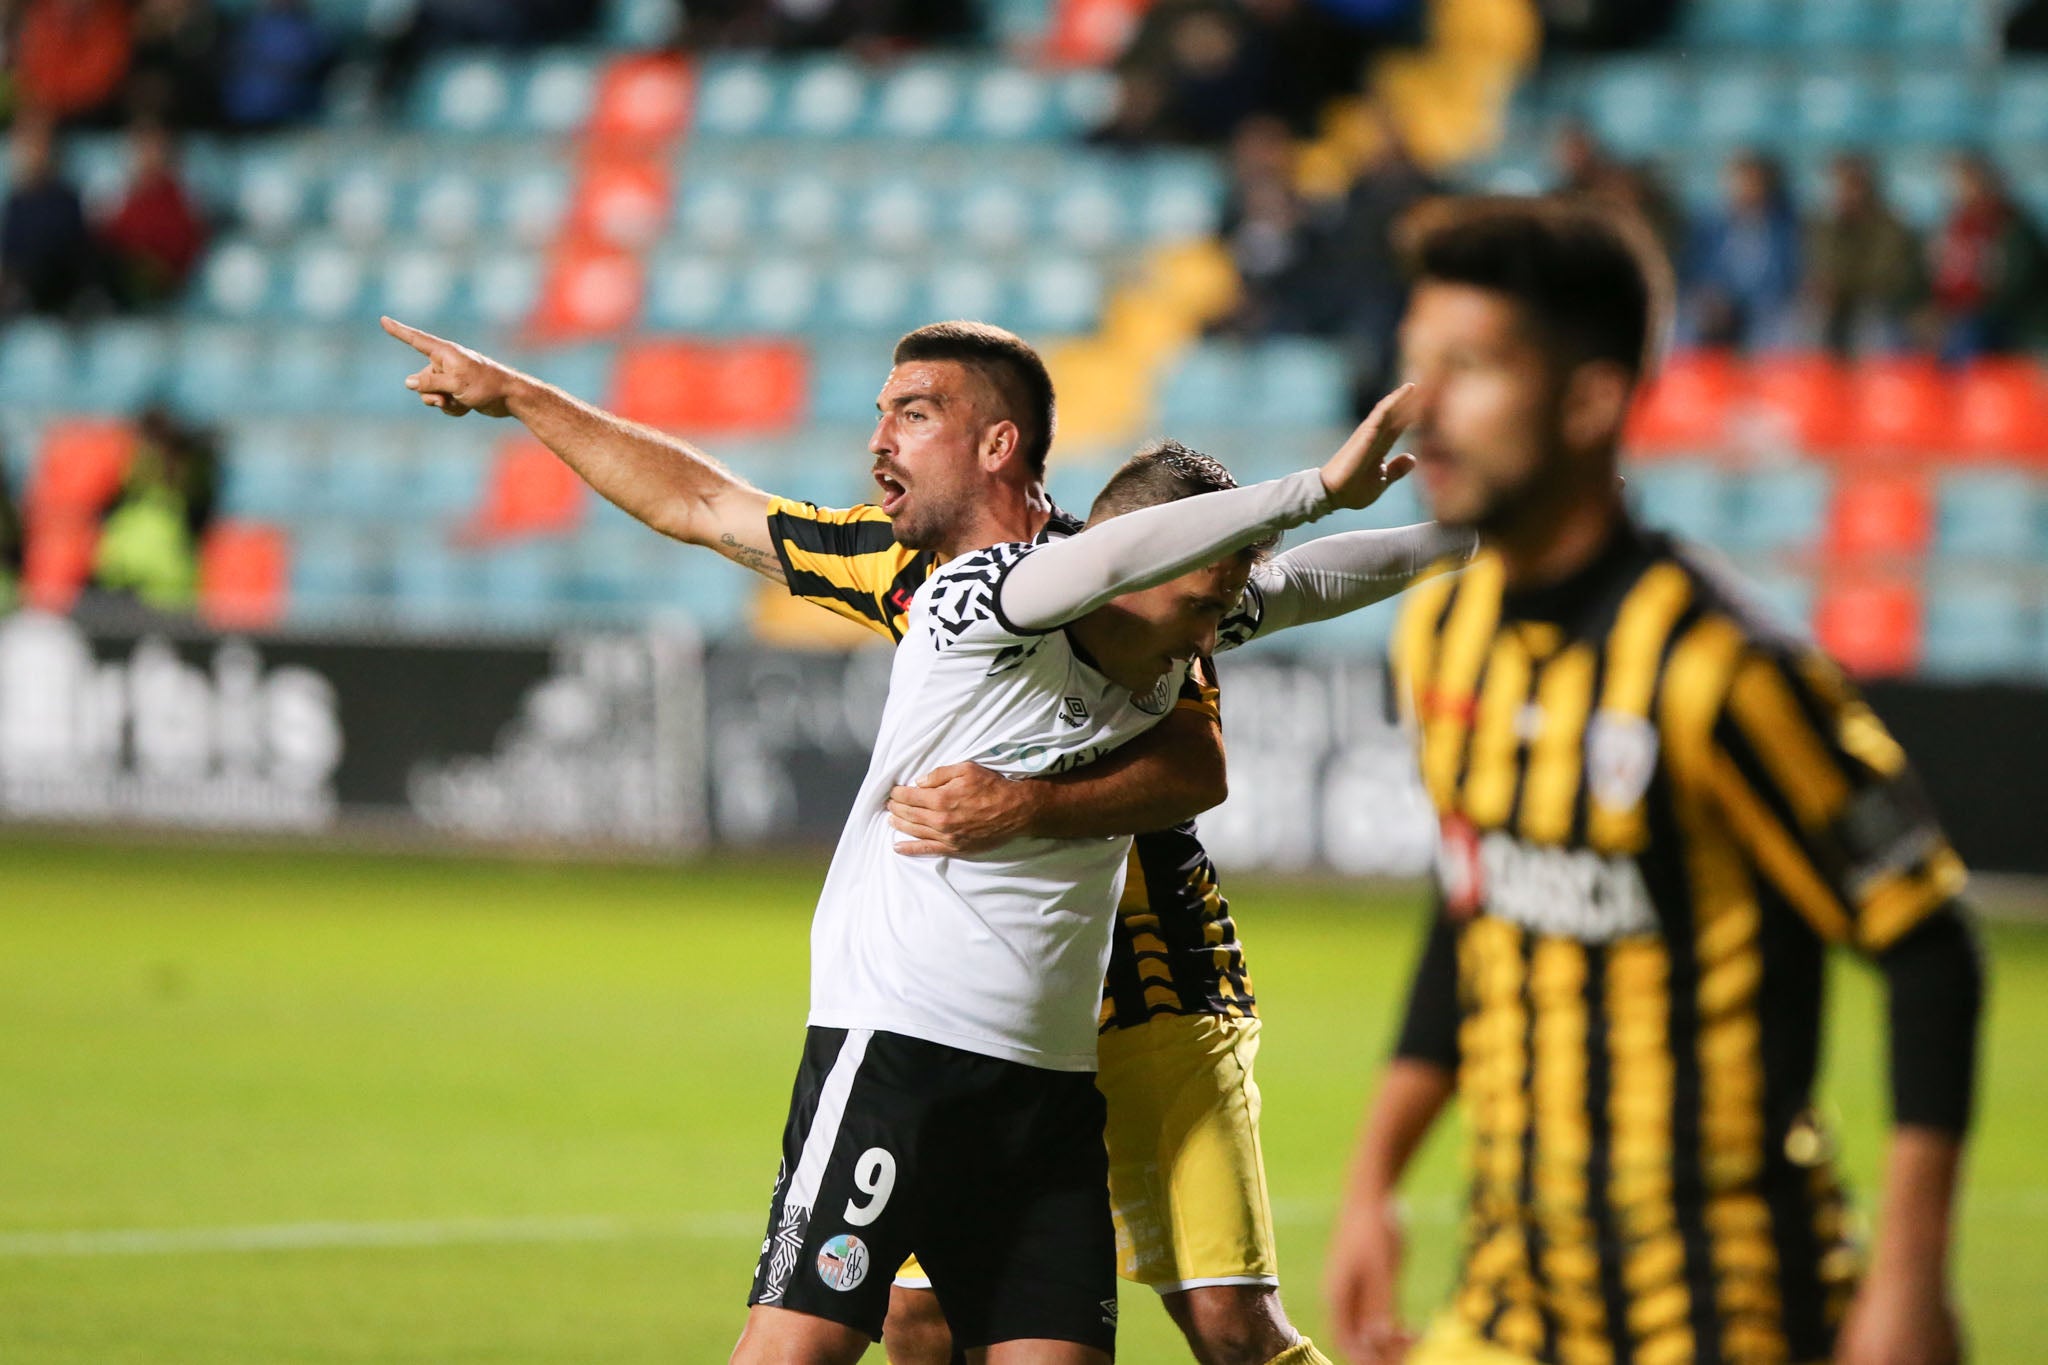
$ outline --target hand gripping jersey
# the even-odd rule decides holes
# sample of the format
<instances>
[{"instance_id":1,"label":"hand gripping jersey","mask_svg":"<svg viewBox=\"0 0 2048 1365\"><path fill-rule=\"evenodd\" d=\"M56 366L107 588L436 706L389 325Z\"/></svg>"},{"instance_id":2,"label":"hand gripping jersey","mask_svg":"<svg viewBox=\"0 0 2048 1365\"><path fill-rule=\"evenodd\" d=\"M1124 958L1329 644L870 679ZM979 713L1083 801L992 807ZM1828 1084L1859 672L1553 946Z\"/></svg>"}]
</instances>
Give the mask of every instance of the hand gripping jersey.
<instances>
[{"instance_id":1,"label":"hand gripping jersey","mask_svg":"<svg viewBox=\"0 0 2048 1365\"><path fill-rule=\"evenodd\" d=\"M1132 1028L1164 1014L1256 1017L1256 1000L1230 907L1193 819L1168 829L1136 835L1132 843L1122 895L1113 928L1109 965L1101 986L1099 1029ZM767 523L792 592L896 641L904 637L910 600L940 563L935 553L898 545L885 515L872 504L837 510L779 498L771 500ZM1184 681L1175 704L1217 720L1219 694L1207 669L1197 668ZM1056 509L1040 538L1072 534L1081 528L1078 520ZM1255 617L1259 606L1253 598L1239 620Z\"/></svg>"},{"instance_id":2,"label":"hand gripping jersey","mask_svg":"<svg viewBox=\"0 0 2048 1365\"><path fill-rule=\"evenodd\" d=\"M1013 778L1071 771L1156 725L1173 705L1187 674L1183 664L1144 696L1134 696L1083 660L1064 631L1024 631L1005 619L998 598L1002 580L1034 547L1007 543L960 557L935 571L911 598L872 761L827 875L813 927L811 1025L890 1031L1047 1069L1085 1071L1095 1069L1096 1001L1109 954L1102 911L1121 896L1130 840L1020 839L983 854L937 858L900 856L886 810L889 789L946 764L972 761Z\"/></svg>"}]
</instances>

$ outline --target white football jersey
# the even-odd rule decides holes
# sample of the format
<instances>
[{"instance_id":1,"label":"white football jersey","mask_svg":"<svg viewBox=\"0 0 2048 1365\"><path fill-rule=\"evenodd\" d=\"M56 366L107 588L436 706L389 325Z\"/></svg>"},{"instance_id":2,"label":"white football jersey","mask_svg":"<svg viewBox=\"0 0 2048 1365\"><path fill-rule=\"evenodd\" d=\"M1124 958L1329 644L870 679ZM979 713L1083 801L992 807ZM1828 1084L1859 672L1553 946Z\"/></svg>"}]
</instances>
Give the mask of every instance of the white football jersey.
<instances>
[{"instance_id":1,"label":"white football jersey","mask_svg":"<svg viewBox=\"0 0 2048 1365\"><path fill-rule=\"evenodd\" d=\"M963 556L936 570L912 599L871 764L835 852L813 923L810 1023L817 1026L885 1030L1046 1069L1095 1070L1099 999L1130 839L1019 839L986 853L949 857L899 855L885 808L890 790L945 765L971 761L1019 779L1056 773L1086 764L1152 727L1175 705L1187 668L1180 665L1144 697L1134 697L1080 658L1063 629L1040 634L1014 628L1001 617L996 589L1006 571L1034 547L1012 542Z\"/></svg>"}]
</instances>

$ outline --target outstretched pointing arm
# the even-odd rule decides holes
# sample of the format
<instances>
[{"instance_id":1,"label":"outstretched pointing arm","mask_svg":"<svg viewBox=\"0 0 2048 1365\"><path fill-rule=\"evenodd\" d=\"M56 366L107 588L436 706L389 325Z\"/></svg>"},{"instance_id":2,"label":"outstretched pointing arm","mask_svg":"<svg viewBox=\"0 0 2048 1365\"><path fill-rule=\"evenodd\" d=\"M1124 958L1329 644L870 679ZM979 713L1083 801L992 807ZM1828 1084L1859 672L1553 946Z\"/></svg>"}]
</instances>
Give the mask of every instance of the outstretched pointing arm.
<instances>
[{"instance_id":1,"label":"outstretched pointing arm","mask_svg":"<svg viewBox=\"0 0 2048 1365\"><path fill-rule=\"evenodd\" d=\"M743 566L780 582L785 573L770 541L766 519L769 497L690 444L607 412L473 350L385 317L383 329L427 358L426 366L405 380L427 406L457 418L473 411L493 418L514 417L597 492L651 528L679 541L711 547Z\"/></svg>"}]
</instances>

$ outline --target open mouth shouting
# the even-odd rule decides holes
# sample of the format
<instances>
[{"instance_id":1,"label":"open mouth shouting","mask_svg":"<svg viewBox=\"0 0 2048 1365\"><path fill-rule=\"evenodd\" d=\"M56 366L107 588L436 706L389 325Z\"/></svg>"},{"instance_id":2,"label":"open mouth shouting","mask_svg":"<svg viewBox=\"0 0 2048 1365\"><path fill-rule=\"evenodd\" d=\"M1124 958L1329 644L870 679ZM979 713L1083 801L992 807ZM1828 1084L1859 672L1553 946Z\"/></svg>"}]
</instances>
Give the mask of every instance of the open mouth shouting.
<instances>
[{"instance_id":1,"label":"open mouth shouting","mask_svg":"<svg viewBox=\"0 0 2048 1365\"><path fill-rule=\"evenodd\" d=\"M880 506L885 515L894 516L901 508L907 496L907 490L903 482L890 472L877 468L874 472L874 478L882 493Z\"/></svg>"}]
</instances>

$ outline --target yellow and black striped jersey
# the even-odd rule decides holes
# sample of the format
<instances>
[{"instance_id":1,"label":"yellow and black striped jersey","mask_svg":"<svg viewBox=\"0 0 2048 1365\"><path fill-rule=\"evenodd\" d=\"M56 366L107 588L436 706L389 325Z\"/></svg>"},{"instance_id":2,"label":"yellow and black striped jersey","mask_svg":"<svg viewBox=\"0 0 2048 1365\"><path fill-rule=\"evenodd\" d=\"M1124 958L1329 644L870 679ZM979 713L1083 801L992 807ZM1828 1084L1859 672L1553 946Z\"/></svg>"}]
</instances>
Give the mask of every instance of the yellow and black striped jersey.
<instances>
[{"instance_id":1,"label":"yellow and black striped jersey","mask_svg":"<svg viewBox=\"0 0 2048 1365\"><path fill-rule=\"evenodd\" d=\"M1174 828L1136 836L1116 924L1100 1016L1100 1028L1133 1027L1161 1014L1214 1014L1229 1017L1255 1017L1256 1003L1229 907L1193 820ZM881 509L870 504L835 510L783 498L770 498L768 528L792 594L819 604L894 640L901 640L911 598L939 562L935 554L898 545ZM1194 668L1177 704L1217 719L1219 700L1210 670ZM1072 535L1080 523L1056 510L1043 535Z\"/></svg>"},{"instance_id":2,"label":"yellow and black striped jersey","mask_svg":"<svg viewBox=\"0 0 2048 1365\"><path fill-rule=\"evenodd\" d=\"M1961 891L1964 870L1929 811L1899 747L1828 659L1762 620L1732 577L1688 547L1626 525L1597 561L1562 585L1510 594L1494 553L1414 590L1394 644L1399 692L1442 831L1439 918L1418 977L1408 1025L1439 1007L1473 1141L1467 1247L1454 1310L1484 1337L1547 1362L1793 1362L1825 1359L1857 1272L1858 1255L1810 1098L1817 1063L1825 944L1879 953Z\"/></svg>"}]
</instances>

